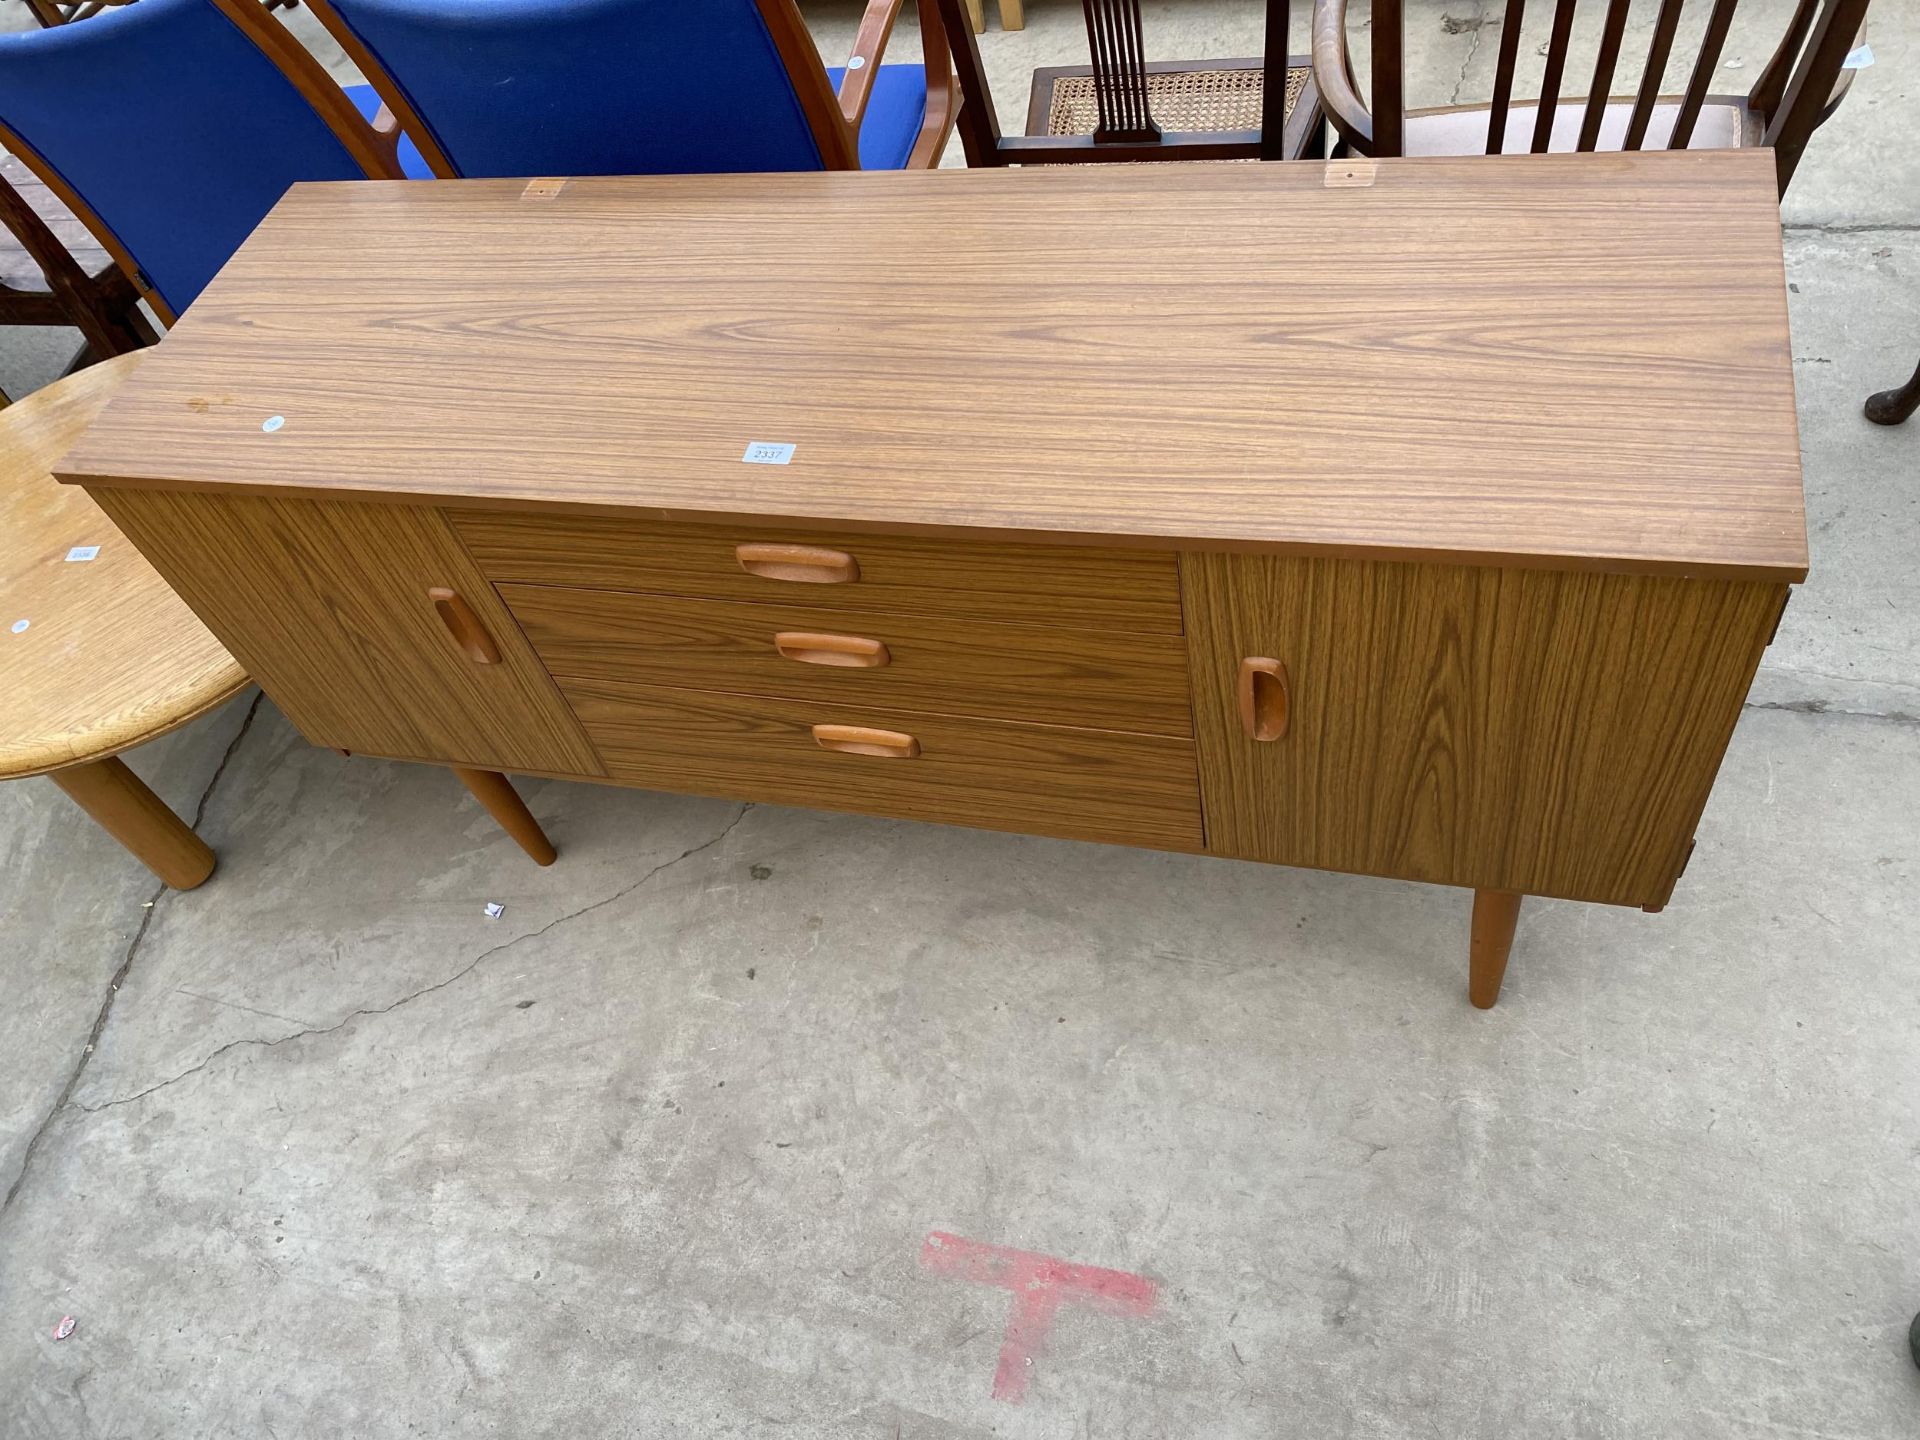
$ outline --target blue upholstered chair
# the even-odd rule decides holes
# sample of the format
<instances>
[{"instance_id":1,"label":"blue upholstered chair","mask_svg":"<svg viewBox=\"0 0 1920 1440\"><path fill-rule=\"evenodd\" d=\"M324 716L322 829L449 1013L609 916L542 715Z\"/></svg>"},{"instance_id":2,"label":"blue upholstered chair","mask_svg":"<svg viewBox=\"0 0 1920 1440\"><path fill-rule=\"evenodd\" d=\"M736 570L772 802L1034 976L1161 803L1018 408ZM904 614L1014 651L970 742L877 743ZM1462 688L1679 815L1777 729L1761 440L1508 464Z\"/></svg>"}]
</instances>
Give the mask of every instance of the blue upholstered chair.
<instances>
[{"instance_id":1,"label":"blue upholstered chair","mask_svg":"<svg viewBox=\"0 0 1920 1440\"><path fill-rule=\"evenodd\" d=\"M168 324L183 311L293 182L398 177L403 174L397 134L377 132L368 120L380 103L369 87L349 95L252 0L141 0L75 23L0 36L0 143L35 171L96 235ZM416 154L409 169L427 173Z\"/></svg>"},{"instance_id":2,"label":"blue upholstered chair","mask_svg":"<svg viewBox=\"0 0 1920 1440\"><path fill-rule=\"evenodd\" d=\"M846 68L825 69L793 0L313 0L309 7L359 66L439 175L452 177L740 172L933 166L954 120L954 78L934 0L918 0L927 57L923 65L881 65L881 55L904 0L870 0Z\"/></svg>"}]
</instances>

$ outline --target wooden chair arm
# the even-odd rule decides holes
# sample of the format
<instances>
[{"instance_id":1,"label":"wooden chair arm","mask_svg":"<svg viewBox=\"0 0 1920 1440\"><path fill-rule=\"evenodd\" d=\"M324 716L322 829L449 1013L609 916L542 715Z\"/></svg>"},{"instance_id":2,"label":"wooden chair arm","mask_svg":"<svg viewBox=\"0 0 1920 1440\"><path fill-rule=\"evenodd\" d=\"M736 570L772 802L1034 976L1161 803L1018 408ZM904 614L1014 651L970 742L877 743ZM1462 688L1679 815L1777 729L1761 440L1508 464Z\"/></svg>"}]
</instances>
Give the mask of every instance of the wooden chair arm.
<instances>
[{"instance_id":1,"label":"wooden chair arm","mask_svg":"<svg viewBox=\"0 0 1920 1440\"><path fill-rule=\"evenodd\" d=\"M1354 82L1346 30L1348 0L1315 0L1312 16L1311 47L1314 78L1325 112L1343 139L1362 154L1372 153L1373 119Z\"/></svg>"},{"instance_id":2,"label":"wooden chair arm","mask_svg":"<svg viewBox=\"0 0 1920 1440\"><path fill-rule=\"evenodd\" d=\"M931 168L937 165L962 103L958 78L938 0L917 0L927 96L923 125L907 163L907 169Z\"/></svg>"},{"instance_id":3,"label":"wooden chair arm","mask_svg":"<svg viewBox=\"0 0 1920 1440\"><path fill-rule=\"evenodd\" d=\"M870 0L861 20L838 94L842 114L847 125L856 132L863 121L877 70L904 0Z\"/></svg>"}]
</instances>

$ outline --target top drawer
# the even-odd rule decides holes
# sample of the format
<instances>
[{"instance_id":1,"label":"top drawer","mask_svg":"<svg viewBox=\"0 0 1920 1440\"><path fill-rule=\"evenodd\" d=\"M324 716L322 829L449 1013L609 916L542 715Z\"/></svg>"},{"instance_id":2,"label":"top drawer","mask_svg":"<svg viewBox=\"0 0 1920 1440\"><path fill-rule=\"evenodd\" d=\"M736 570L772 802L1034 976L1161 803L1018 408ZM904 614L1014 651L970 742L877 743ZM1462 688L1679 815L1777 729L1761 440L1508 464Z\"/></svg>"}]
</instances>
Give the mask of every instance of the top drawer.
<instances>
[{"instance_id":1,"label":"top drawer","mask_svg":"<svg viewBox=\"0 0 1920 1440\"><path fill-rule=\"evenodd\" d=\"M490 581L515 582L749 601L798 603L857 611L921 612L1008 622L1173 633L1182 629L1176 558L1172 553L780 529L749 522L724 525L661 523L592 516L453 510L446 514Z\"/></svg>"}]
</instances>

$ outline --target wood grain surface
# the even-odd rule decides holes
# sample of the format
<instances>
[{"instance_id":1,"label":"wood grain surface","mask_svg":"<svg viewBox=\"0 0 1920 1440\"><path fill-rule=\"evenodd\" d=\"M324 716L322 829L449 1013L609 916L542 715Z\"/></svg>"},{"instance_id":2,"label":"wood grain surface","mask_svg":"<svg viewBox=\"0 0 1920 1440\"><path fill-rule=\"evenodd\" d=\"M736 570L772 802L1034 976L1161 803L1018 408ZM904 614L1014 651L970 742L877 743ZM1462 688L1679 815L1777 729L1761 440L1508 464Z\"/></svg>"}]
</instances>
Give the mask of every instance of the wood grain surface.
<instances>
[{"instance_id":1,"label":"wood grain surface","mask_svg":"<svg viewBox=\"0 0 1920 1440\"><path fill-rule=\"evenodd\" d=\"M566 680L563 687L615 780L666 790L1145 846L1196 850L1201 842L1199 796L1191 741L1106 731L976 720L813 701L793 701L646 686L614 680ZM817 724L885 730L918 742L913 759L854 754L823 748L812 732Z\"/></svg>"},{"instance_id":2,"label":"wood grain surface","mask_svg":"<svg viewBox=\"0 0 1920 1440\"><path fill-rule=\"evenodd\" d=\"M574 179L534 204L521 181L300 185L281 202L61 468L65 477L504 507L582 505L668 517L780 517L796 524L929 531L965 527L1126 543L1475 559L1495 563L1801 579L1807 560L1773 158L1761 151L1380 160L1367 184L1331 184L1321 164L1128 166L943 172ZM786 466L742 463L755 440L797 445Z\"/></svg>"},{"instance_id":3,"label":"wood grain surface","mask_svg":"<svg viewBox=\"0 0 1920 1440\"><path fill-rule=\"evenodd\" d=\"M0 412L0 779L29 775L106 757L185 723L235 695L248 683L245 672L83 490L54 482L49 469L109 397L144 360L137 352L89 368L45 388ZM67 560L74 547L99 547L93 560Z\"/></svg>"},{"instance_id":4,"label":"wood grain surface","mask_svg":"<svg viewBox=\"0 0 1920 1440\"><path fill-rule=\"evenodd\" d=\"M1640 905L1666 902L1786 591L1778 584L1236 555L1183 557L1198 751L1210 850L1245 858L1508 891ZM1276 657L1289 671L1290 721L1284 738L1267 743L1246 738L1234 696L1238 668L1245 656Z\"/></svg>"},{"instance_id":5,"label":"wood grain surface","mask_svg":"<svg viewBox=\"0 0 1920 1440\"><path fill-rule=\"evenodd\" d=\"M937 615L860 614L796 605L749 604L510 584L499 591L549 671L558 678L621 679L675 687L1189 737L1192 731L1185 644L1179 637L992 624ZM774 637L784 632L874 641L885 663L860 667L815 663L782 655Z\"/></svg>"},{"instance_id":6,"label":"wood grain surface","mask_svg":"<svg viewBox=\"0 0 1920 1440\"><path fill-rule=\"evenodd\" d=\"M451 510L448 518L491 580L796 604L851 612L904 611L1033 624L1094 625L1121 630L1180 633L1181 619L1177 565L1171 554L1046 545L1013 545L951 539L783 530L763 521L711 526L620 520L592 516ZM859 578L847 583L818 584L766 578L744 570L735 552L743 544L783 542L838 548L853 560Z\"/></svg>"},{"instance_id":7,"label":"wood grain surface","mask_svg":"<svg viewBox=\"0 0 1920 1440\"><path fill-rule=\"evenodd\" d=\"M437 513L420 508L160 491L95 490L95 498L253 673L271 698L313 744L391 757L432 759L492 770L556 771L587 776L602 774L598 759L504 606ZM498 663L476 663L444 624L428 591L449 588L464 600L499 650Z\"/></svg>"}]
</instances>

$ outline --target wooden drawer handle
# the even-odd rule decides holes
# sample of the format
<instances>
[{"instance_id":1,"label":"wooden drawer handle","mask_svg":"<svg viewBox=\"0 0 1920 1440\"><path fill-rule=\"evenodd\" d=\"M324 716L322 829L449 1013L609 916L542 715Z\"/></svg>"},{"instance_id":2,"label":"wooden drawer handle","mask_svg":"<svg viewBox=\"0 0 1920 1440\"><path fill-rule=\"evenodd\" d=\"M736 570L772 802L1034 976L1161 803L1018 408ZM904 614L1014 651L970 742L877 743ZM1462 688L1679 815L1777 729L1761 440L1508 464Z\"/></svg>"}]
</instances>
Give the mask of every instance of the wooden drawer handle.
<instances>
[{"instance_id":1,"label":"wooden drawer handle","mask_svg":"<svg viewBox=\"0 0 1920 1440\"><path fill-rule=\"evenodd\" d=\"M858 563L850 553L826 548L791 544L753 543L736 546L736 556L742 568L749 573L766 578L790 582L823 584L852 582L859 579Z\"/></svg>"},{"instance_id":2,"label":"wooden drawer handle","mask_svg":"<svg viewBox=\"0 0 1920 1440\"><path fill-rule=\"evenodd\" d=\"M1238 704L1244 732L1252 740L1266 742L1279 740L1287 734L1290 717L1290 687L1286 667L1278 660L1266 657L1247 657L1241 661L1238 684Z\"/></svg>"},{"instance_id":3,"label":"wooden drawer handle","mask_svg":"<svg viewBox=\"0 0 1920 1440\"><path fill-rule=\"evenodd\" d=\"M890 654L884 642L861 637L809 632L779 632L773 637L777 652L784 658L807 664L854 668L880 668L890 663Z\"/></svg>"},{"instance_id":4,"label":"wooden drawer handle","mask_svg":"<svg viewBox=\"0 0 1920 1440\"><path fill-rule=\"evenodd\" d=\"M912 758L920 754L919 742L912 735L867 727L831 724L817 724L812 727L813 736L821 747L846 753L894 758Z\"/></svg>"},{"instance_id":5,"label":"wooden drawer handle","mask_svg":"<svg viewBox=\"0 0 1920 1440\"><path fill-rule=\"evenodd\" d=\"M454 590L442 587L432 587L427 592L441 620L458 646L477 664L494 664L500 661L500 653L496 644L468 602Z\"/></svg>"}]
</instances>

